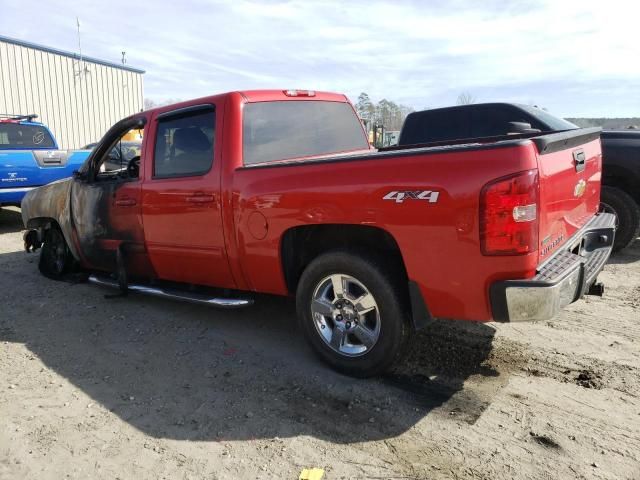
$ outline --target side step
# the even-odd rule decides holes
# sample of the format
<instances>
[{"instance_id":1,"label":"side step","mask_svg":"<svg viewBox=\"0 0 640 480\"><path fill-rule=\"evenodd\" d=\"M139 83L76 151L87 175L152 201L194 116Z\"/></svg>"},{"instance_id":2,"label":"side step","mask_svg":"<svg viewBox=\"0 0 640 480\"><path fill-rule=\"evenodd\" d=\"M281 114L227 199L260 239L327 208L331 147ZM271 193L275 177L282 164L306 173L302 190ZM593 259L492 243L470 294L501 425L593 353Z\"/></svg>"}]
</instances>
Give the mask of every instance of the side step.
<instances>
[{"instance_id":1,"label":"side step","mask_svg":"<svg viewBox=\"0 0 640 480\"><path fill-rule=\"evenodd\" d=\"M127 284L128 290L152 296L184 301L193 303L225 308L239 308L249 306L255 302L250 298L234 298L212 297L202 293L189 292L176 289L135 284ZM94 275L89 275L88 282L117 289L120 288L117 281L107 277Z\"/></svg>"}]
</instances>

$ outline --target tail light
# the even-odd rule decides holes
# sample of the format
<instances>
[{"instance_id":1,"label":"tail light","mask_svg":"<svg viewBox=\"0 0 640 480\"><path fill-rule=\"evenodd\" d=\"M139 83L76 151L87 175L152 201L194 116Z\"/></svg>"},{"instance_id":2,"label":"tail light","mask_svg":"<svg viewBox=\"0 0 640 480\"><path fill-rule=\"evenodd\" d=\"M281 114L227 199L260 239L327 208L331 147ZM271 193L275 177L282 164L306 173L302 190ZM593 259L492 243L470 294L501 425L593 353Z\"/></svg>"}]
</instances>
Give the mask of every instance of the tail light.
<instances>
[{"instance_id":1,"label":"tail light","mask_svg":"<svg viewBox=\"0 0 640 480\"><path fill-rule=\"evenodd\" d=\"M538 172L534 169L497 179L485 185L481 191L480 208L480 235L482 254L487 255L522 255L536 251L538 247L538 239L539 223L537 214L539 207L539 189Z\"/></svg>"}]
</instances>

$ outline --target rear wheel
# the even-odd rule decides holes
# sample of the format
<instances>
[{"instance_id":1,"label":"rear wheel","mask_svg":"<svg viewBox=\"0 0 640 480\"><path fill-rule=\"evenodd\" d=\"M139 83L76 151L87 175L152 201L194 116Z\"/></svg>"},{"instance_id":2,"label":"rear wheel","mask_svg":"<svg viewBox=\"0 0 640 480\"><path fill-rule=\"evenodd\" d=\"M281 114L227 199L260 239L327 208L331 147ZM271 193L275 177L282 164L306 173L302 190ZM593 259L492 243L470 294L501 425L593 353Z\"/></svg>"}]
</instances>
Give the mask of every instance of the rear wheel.
<instances>
[{"instance_id":1,"label":"rear wheel","mask_svg":"<svg viewBox=\"0 0 640 480\"><path fill-rule=\"evenodd\" d=\"M47 229L44 236L44 243L40 254L39 267L40 271L46 276L52 278L59 279L71 271L73 263L73 257L59 227L54 225Z\"/></svg>"},{"instance_id":2,"label":"rear wheel","mask_svg":"<svg viewBox=\"0 0 640 480\"><path fill-rule=\"evenodd\" d=\"M628 194L622 190L611 186L602 186L600 210L605 212L615 214L617 218L617 230L615 236L614 251L618 251L630 245L640 234L640 208L633 198Z\"/></svg>"},{"instance_id":3,"label":"rear wheel","mask_svg":"<svg viewBox=\"0 0 640 480\"><path fill-rule=\"evenodd\" d=\"M298 322L307 340L318 355L335 369L343 373L359 377L366 377L378 374L387 369L401 356L407 344L409 333L408 310L398 287L398 278L374 259L347 252L337 251L324 254L312 261L304 271L299 283L297 293Z\"/></svg>"}]
</instances>

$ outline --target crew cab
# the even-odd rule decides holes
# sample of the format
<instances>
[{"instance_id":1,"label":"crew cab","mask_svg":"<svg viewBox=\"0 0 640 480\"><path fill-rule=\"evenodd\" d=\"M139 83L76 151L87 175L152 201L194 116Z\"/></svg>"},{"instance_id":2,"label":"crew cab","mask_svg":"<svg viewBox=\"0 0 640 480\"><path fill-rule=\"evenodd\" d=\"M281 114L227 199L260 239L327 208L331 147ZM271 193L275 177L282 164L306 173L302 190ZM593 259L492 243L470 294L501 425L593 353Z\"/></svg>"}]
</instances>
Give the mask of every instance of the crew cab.
<instances>
[{"instance_id":1,"label":"crew cab","mask_svg":"<svg viewBox=\"0 0 640 480\"><path fill-rule=\"evenodd\" d=\"M537 107L513 103L483 103L440 108L410 113L403 126L398 143L400 146L457 140L486 138L489 142L495 137L511 134L543 132L560 132L580 128L574 124ZM616 215L618 223L614 251L620 250L628 246L640 236L640 131L602 131L601 136L603 159L603 173L601 197L601 209Z\"/></svg>"},{"instance_id":2,"label":"crew cab","mask_svg":"<svg viewBox=\"0 0 640 480\"><path fill-rule=\"evenodd\" d=\"M35 121L36 115L10 115L2 114L0 118L0 207L4 205L11 205L18 206L26 193L34 188L71 175L73 171L79 168L88 156L89 152L60 150L52 133L44 124Z\"/></svg>"},{"instance_id":3,"label":"crew cab","mask_svg":"<svg viewBox=\"0 0 640 480\"><path fill-rule=\"evenodd\" d=\"M378 151L370 147L360 120L345 95L297 90L229 92L145 111L120 121L109 130L74 177L29 192L22 203L26 250L42 248L39 266L43 273L56 279L77 268L90 273L90 282L121 288L122 294L133 291L224 307L251 305L253 293L295 296L300 329L319 356L339 371L358 376L373 375L389 367L399 357L414 331L426 326L432 317L485 321L522 321L548 319L585 294L603 292L596 278L610 254L614 239L614 215L598 212L601 175L599 129L582 129L561 133L499 138L489 143L427 145ZM123 169L103 169L113 146L131 129L144 129L141 152Z\"/></svg>"}]
</instances>

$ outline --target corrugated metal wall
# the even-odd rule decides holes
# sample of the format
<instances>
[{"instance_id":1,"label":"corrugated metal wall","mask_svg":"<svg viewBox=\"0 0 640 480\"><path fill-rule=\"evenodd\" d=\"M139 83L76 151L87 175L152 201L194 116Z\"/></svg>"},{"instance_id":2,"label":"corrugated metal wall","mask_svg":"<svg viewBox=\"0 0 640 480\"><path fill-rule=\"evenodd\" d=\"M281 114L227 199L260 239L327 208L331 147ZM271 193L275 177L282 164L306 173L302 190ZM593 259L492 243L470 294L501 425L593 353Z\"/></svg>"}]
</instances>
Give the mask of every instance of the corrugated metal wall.
<instances>
[{"instance_id":1,"label":"corrugated metal wall","mask_svg":"<svg viewBox=\"0 0 640 480\"><path fill-rule=\"evenodd\" d=\"M142 72L95 63L48 51L0 40L0 113L15 114L39 114L39 120L52 130L61 148L66 149L80 148L86 144L98 141L113 123L143 109L143 85Z\"/></svg>"}]
</instances>

